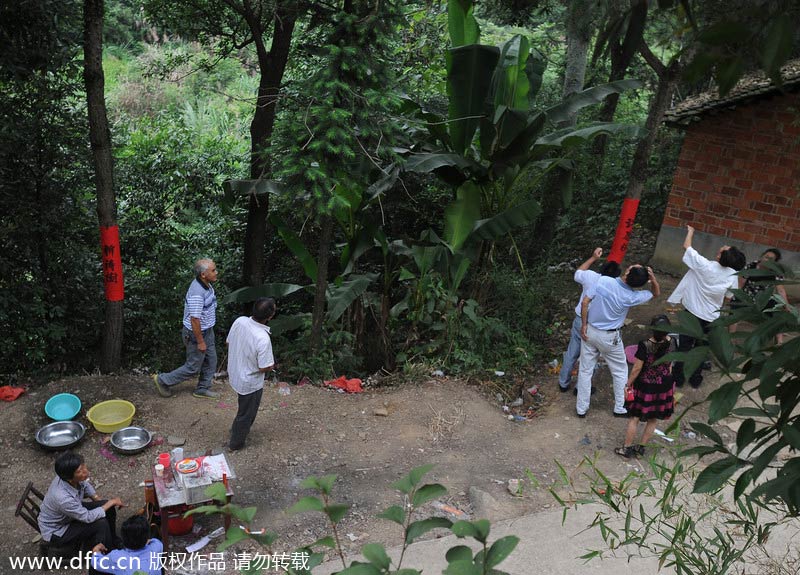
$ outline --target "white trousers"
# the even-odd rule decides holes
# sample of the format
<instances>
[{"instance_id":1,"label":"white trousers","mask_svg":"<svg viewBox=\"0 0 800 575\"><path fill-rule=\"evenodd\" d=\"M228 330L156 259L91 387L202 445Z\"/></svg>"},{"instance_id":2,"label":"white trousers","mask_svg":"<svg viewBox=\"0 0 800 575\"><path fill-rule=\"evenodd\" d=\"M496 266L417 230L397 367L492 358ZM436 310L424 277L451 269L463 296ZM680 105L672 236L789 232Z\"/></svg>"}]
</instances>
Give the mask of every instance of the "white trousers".
<instances>
[{"instance_id":1,"label":"white trousers","mask_svg":"<svg viewBox=\"0 0 800 575\"><path fill-rule=\"evenodd\" d=\"M602 357L608 365L612 377L614 393L614 412L622 414L626 413L624 406L624 391L628 376L628 367L624 351L624 346L619 331L608 331L597 329L590 324L587 329L587 340L582 340L581 346L579 374L576 386L577 390L576 410L578 414L585 414L590 407L591 389L591 378L598 360L598 355Z\"/></svg>"}]
</instances>

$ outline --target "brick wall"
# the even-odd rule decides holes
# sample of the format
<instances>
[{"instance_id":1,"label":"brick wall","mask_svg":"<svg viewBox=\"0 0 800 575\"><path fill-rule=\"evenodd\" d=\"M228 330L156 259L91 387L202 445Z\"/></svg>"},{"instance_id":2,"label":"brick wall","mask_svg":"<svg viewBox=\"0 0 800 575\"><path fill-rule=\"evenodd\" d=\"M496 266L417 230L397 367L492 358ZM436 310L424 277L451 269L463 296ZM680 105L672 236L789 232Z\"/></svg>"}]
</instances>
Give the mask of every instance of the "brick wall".
<instances>
[{"instance_id":1,"label":"brick wall","mask_svg":"<svg viewBox=\"0 0 800 575\"><path fill-rule=\"evenodd\" d=\"M687 128L663 222L664 227L682 228L689 222L699 231L738 241L773 246L800 253L800 94L789 94L761 100L705 117Z\"/></svg>"}]
</instances>

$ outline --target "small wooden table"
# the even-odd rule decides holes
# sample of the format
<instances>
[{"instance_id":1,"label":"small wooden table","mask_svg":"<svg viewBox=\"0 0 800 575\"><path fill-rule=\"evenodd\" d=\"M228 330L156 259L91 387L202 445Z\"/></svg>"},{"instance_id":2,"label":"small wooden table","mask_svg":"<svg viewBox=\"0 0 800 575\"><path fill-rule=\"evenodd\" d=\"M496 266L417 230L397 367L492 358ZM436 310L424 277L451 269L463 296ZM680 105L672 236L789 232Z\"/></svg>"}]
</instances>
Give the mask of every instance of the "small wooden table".
<instances>
[{"instance_id":1,"label":"small wooden table","mask_svg":"<svg viewBox=\"0 0 800 575\"><path fill-rule=\"evenodd\" d=\"M152 465L154 487L156 498L161 514L161 537L165 552L169 544L168 517L170 510L185 506L194 507L214 501L204 495L202 499L195 499L191 504L187 504L187 495L179 473L174 468L174 461L173 464L172 473L165 469L164 477L158 477ZM223 454L214 456L206 456L223 462L229 473L227 477L227 500L229 503L233 495L231 480L236 478L230 465ZM225 515L224 525L226 532L230 526L230 516ZM220 477L219 481L212 475L212 483L222 482Z\"/></svg>"}]
</instances>

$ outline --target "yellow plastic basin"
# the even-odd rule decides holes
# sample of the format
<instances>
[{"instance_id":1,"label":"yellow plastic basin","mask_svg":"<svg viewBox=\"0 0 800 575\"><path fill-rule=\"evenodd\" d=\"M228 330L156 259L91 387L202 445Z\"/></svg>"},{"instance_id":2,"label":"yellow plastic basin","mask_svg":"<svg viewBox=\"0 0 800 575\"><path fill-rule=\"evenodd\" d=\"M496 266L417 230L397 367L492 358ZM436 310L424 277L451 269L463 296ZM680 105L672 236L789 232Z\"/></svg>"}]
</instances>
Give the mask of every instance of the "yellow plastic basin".
<instances>
[{"instance_id":1,"label":"yellow plastic basin","mask_svg":"<svg viewBox=\"0 0 800 575\"><path fill-rule=\"evenodd\" d=\"M88 411L87 416L89 420L96 430L102 433L112 433L116 431L129 426L132 420L136 410L135 406L128 401L115 399L102 402L95 405Z\"/></svg>"}]
</instances>

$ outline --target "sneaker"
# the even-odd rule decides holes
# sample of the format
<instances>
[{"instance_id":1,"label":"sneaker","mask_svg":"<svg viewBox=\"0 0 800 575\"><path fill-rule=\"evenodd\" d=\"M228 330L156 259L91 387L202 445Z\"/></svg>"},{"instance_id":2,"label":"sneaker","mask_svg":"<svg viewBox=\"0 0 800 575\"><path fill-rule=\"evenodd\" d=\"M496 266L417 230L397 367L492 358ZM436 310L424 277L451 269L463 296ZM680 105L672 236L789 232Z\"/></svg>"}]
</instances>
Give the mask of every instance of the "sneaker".
<instances>
[{"instance_id":1,"label":"sneaker","mask_svg":"<svg viewBox=\"0 0 800 575\"><path fill-rule=\"evenodd\" d=\"M612 413L613 417L618 418L628 418L629 416L630 415L626 412L624 413L620 413L612 411Z\"/></svg>"},{"instance_id":2,"label":"sneaker","mask_svg":"<svg viewBox=\"0 0 800 575\"><path fill-rule=\"evenodd\" d=\"M220 398L221 393L213 391L209 389L196 389L192 394L193 397L201 398L214 399Z\"/></svg>"},{"instance_id":3,"label":"sneaker","mask_svg":"<svg viewBox=\"0 0 800 575\"><path fill-rule=\"evenodd\" d=\"M619 447L613 450L615 453L625 458L629 459L635 457L637 452L635 446L631 445L632 446Z\"/></svg>"},{"instance_id":4,"label":"sneaker","mask_svg":"<svg viewBox=\"0 0 800 575\"><path fill-rule=\"evenodd\" d=\"M566 393L568 390L569 392L570 387L569 385L565 386L561 386L559 383L559 391L562 393Z\"/></svg>"},{"instance_id":5,"label":"sneaker","mask_svg":"<svg viewBox=\"0 0 800 575\"><path fill-rule=\"evenodd\" d=\"M580 413L576 412L577 417L582 419L586 417L586 413Z\"/></svg>"},{"instance_id":6,"label":"sneaker","mask_svg":"<svg viewBox=\"0 0 800 575\"><path fill-rule=\"evenodd\" d=\"M173 397L173 393L165 386L161 384L158 378L158 374L153 374L152 377L157 393L162 397L168 398L169 397Z\"/></svg>"}]
</instances>

